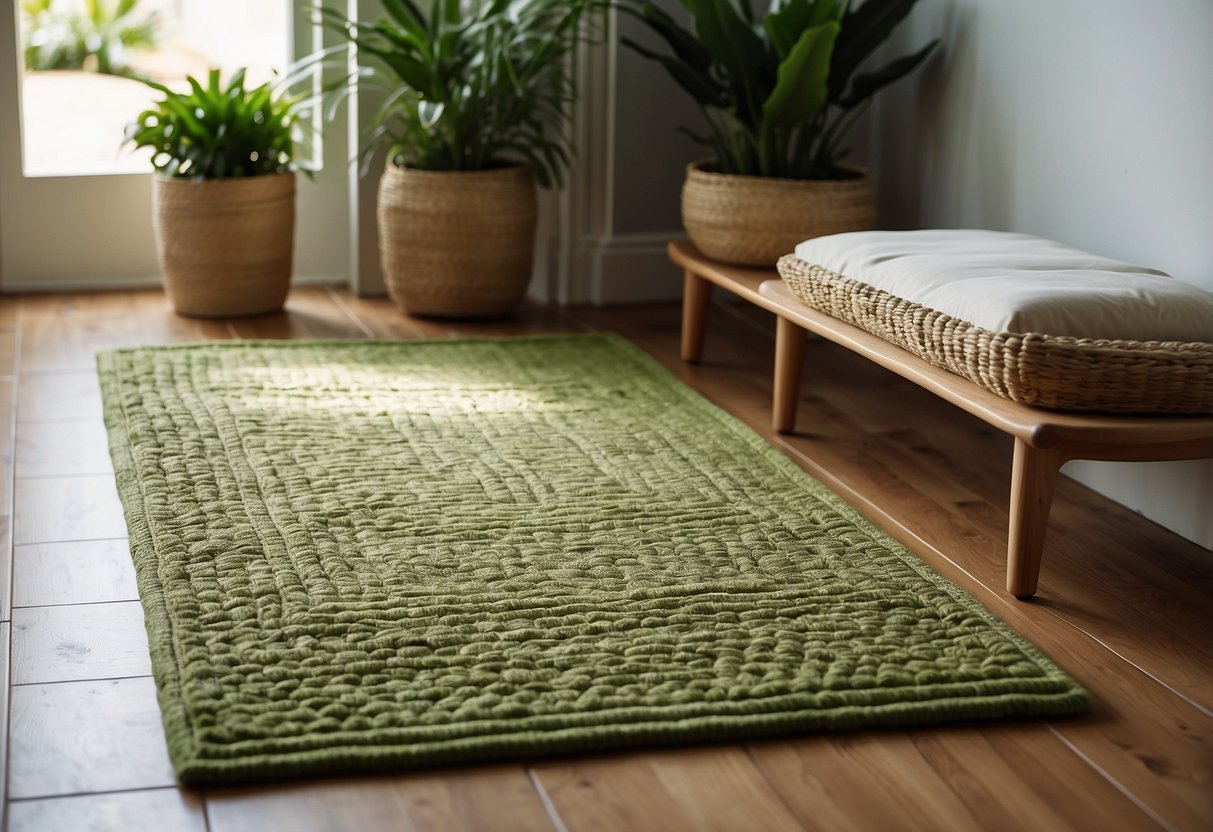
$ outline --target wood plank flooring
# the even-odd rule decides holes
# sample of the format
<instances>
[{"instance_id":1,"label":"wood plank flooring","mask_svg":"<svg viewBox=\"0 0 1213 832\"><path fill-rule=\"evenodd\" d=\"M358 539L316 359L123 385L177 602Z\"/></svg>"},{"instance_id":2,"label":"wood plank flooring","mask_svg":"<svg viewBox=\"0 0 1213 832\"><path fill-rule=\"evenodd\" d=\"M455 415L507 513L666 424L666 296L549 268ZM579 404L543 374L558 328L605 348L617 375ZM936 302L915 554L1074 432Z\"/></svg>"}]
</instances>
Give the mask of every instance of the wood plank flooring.
<instances>
[{"instance_id":1,"label":"wood plank flooring","mask_svg":"<svg viewBox=\"0 0 1213 832\"><path fill-rule=\"evenodd\" d=\"M0 779L8 829L19 830L360 830L437 829L568 830L1211 829L1213 821L1213 555L1063 477L1053 510L1038 598L1016 602L1002 590L1011 446L1005 437L909 384L823 341L807 345L798 434L782 438L769 431L773 321L758 309L717 301L713 307L703 365L685 366L678 358L679 315L676 305L561 310L530 306L503 322L457 323L404 318L384 299L358 299L341 289L296 287L283 315L232 321L193 321L173 316L159 291L0 297L0 674ZM1036 644L1091 691L1096 707L1082 718L784 738L773 741L660 749L202 791L178 789L167 759L123 524L106 450L93 356L99 348L220 338L451 338L563 331L615 331L634 341L704 395L737 416Z\"/></svg>"}]
</instances>

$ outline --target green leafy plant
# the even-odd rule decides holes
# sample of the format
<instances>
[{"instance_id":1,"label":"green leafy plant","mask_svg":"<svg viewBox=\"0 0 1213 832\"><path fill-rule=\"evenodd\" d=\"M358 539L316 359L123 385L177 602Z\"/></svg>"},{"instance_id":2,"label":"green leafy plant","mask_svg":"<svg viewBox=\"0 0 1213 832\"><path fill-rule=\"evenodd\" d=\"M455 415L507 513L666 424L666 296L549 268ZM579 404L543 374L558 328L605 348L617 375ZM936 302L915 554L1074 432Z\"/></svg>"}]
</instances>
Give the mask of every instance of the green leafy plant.
<instances>
[{"instance_id":1,"label":"green leafy plant","mask_svg":"<svg viewBox=\"0 0 1213 832\"><path fill-rule=\"evenodd\" d=\"M434 171L482 170L498 166L511 156L521 160L544 188L560 182L571 153L571 144L563 126L565 111L576 93L565 59L583 38L582 16L593 0L434 0L425 13L411 0L384 0L385 18L375 22L356 23L329 9L323 12L326 23L358 47L358 83L381 90L386 97L371 121L362 154L365 166L378 148L386 148L391 163Z\"/></svg>"},{"instance_id":2,"label":"green leafy plant","mask_svg":"<svg viewBox=\"0 0 1213 832\"><path fill-rule=\"evenodd\" d=\"M165 96L127 126L125 143L153 149L152 167L168 176L215 179L257 176L299 169L309 173L306 166L297 161L297 145L306 137L305 121L310 111L311 100L292 96L286 91L297 79L295 72L276 84L266 83L247 90L244 85L245 69L235 72L225 87L221 85L219 69L211 69L205 86L193 77L188 77L189 90L181 93L154 81L143 82Z\"/></svg>"},{"instance_id":3,"label":"green leafy plant","mask_svg":"<svg viewBox=\"0 0 1213 832\"><path fill-rule=\"evenodd\" d=\"M156 12L142 13L137 0L21 0L24 66L28 70L83 69L106 74L131 75L126 63L127 51L153 48L159 41L159 19Z\"/></svg>"},{"instance_id":4,"label":"green leafy plant","mask_svg":"<svg viewBox=\"0 0 1213 832\"><path fill-rule=\"evenodd\" d=\"M627 38L625 44L663 65L675 81L698 103L709 131L705 136L685 131L715 152L714 170L725 173L798 179L838 179L849 175L838 164L847 151L842 142L875 92L914 71L937 46L938 40L869 72L857 70L910 12L918 0L867 0L852 7L850 0L774 0L761 20L754 15L749 0L680 0L693 17L693 33L648 0L619 0L621 9L644 22L663 42L668 51L658 52Z\"/></svg>"}]
</instances>

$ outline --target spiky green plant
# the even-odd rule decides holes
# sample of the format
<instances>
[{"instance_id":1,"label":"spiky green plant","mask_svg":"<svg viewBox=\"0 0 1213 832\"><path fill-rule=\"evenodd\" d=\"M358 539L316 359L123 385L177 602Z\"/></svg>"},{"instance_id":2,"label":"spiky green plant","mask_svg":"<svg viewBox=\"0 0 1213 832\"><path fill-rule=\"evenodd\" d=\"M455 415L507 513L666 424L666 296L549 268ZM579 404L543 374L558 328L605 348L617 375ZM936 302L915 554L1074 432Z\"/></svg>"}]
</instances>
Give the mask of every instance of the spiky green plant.
<instances>
[{"instance_id":1,"label":"spiky green plant","mask_svg":"<svg viewBox=\"0 0 1213 832\"><path fill-rule=\"evenodd\" d=\"M129 75L126 56L129 51L151 49L159 42L160 24L157 12L144 13L138 8L139 0L21 0L24 64L27 70L84 69L106 74Z\"/></svg>"},{"instance_id":2,"label":"spiky green plant","mask_svg":"<svg viewBox=\"0 0 1213 832\"><path fill-rule=\"evenodd\" d=\"M299 161L298 144L305 139L310 100L292 96L286 91L295 79L290 75L277 84L266 83L247 90L244 85L245 68L234 73L225 87L220 84L220 70L210 69L206 85L188 76L189 92L179 92L152 81L143 82L165 96L126 127L125 143L153 149L152 164L156 170L168 176L215 179L257 176L299 169L309 173L307 166Z\"/></svg>"},{"instance_id":3,"label":"spiky green plant","mask_svg":"<svg viewBox=\"0 0 1213 832\"><path fill-rule=\"evenodd\" d=\"M764 16L756 17L748 0L680 0L693 17L694 33L648 0L618 0L619 8L644 22L663 42L668 51L656 52L628 38L624 42L641 54L660 62L674 79L698 104L709 132L705 135L684 131L713 150L715 170L725 173L798 179L833 179L846 177L838 163L848 150L843 141L876 91L914 71L937 46L938 40L872 71L858 72L860 66L887 38L912 9L918 0L773 0Z\"/></svg>"},{"instance_id":4,"label":"spiky green plant","mask_svg":"<svg viewBox=\"0 0 1213 832\"><path fill-rule=\"evenodd\" d=\"M358 47L358 83L381 90L386 98L372 119L362 153L365 162L382 146L392 163L433 171L481 170L497 166L508 156L522 160L544 188L560 182L571 155L571 145L564 124L565 111L576 93L565 60L583 38L582 19L592 0L434 0L425 12L411 0L383 0L386 17L374 22L353 22L330 10L323 20Z\"/></svg>"}]
</instances>

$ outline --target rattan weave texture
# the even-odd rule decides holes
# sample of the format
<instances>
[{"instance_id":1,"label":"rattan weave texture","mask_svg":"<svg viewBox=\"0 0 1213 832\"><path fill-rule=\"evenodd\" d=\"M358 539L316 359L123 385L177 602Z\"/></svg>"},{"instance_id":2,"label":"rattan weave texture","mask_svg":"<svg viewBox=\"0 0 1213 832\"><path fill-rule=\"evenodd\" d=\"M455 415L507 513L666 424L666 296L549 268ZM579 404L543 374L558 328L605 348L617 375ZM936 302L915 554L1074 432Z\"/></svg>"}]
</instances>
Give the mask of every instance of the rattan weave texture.
<instances>
[{"instance_id":1,"label":"rattan weave texture","mask_svg":"<svg viewBox=\"0 0 1213 832\"><path fill-rule=\"evenodd\" d=\"M225 317L263 314L281 309L288 295L292 274L295 210L295 175L290 172L239 179L207 180L153 176L153 221L158 259L168 295L177 313L193 317Z\"/></svg>"},{"instance_id":2,"label":"rattan weave texture","mask_svg":"<svg viewBox=\"0 0 1213 832\"><path fill-rule=\"evenodd\" d=\"M691 239L705 256L723 263L770 267L805 239L839 233L872 229L875 222L875 199L870 179L864 171L854 169L855 178L835 180L795 180L778 178L719 174L704 169L703 163L694 163L688 167L681 197L683 223Z\"/></svg>"},{"instance_id":3,"label":"rattan weave texture","mask_svg":"<svg viewBox=\"0 0 1213 832\"><path fill-rule=\"evenodd\" d=\"M775 735L796 731L1077 712L1087 707L1083 690L962 591L945 581L741 424L694 393L621 338L576 336L499 341L384 343L232 343L116 351L99 357L115 469L126 513L169 746L179 778L191 784L671 742Z\"/></svg>"},{"instance_id":4,"label":"rattan weave texture","mask_svg":"<svg viewBox=\"0 0 1213 832\"><path fill-rule=\"evenodd\" d=\"M776 268L787 286L806 304L865 330L1001 396L1028 405L1054 409L1095 412L1200 414L1213 413L1213 343L1084 339L1035 333L992 332L790 255L781 258Z\"/></svg>"},{"instance_id":5,"label":"rattan weave texture","mask_svg":"<svg viewBox=\"0 0 1213 832\"><path fill-rule=\"evenodd\" d=\"M386 287L395 304L405 313L446 317L477 317L503 314L515 308L524 296L532 276L538 204L535 182L527 169L518 165L475 171L425 171L388 164L380 181L377 212L381 263Z\"/></svg>"}]
</instances>

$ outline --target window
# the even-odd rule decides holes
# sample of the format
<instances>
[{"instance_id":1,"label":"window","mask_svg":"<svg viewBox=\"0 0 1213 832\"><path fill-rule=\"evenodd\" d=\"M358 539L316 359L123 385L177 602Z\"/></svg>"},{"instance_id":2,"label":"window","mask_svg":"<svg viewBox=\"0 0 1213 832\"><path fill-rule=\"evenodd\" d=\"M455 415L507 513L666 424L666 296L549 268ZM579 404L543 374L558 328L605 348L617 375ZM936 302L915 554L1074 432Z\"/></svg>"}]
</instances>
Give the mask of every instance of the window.
<instances>
[{"instance_id":1,"label":"window","mask_svg":"<svg viewBox=\"0 0 1213 832\"><path fill-rule=\"evenodd\" d=\"M20 7L19 39L23 57L22 110L23 171L27 177L147 172L151 168L146 154L122 147L124 127L158 95L135 78L149 78L171 87L183 85L186 74L204 76L210 67L220 67L225 77L240 66L247 66L249 83L261 83L286 67L292 56L291 3L286 0L16 0Z\"/></svg>"}]
</instances>

